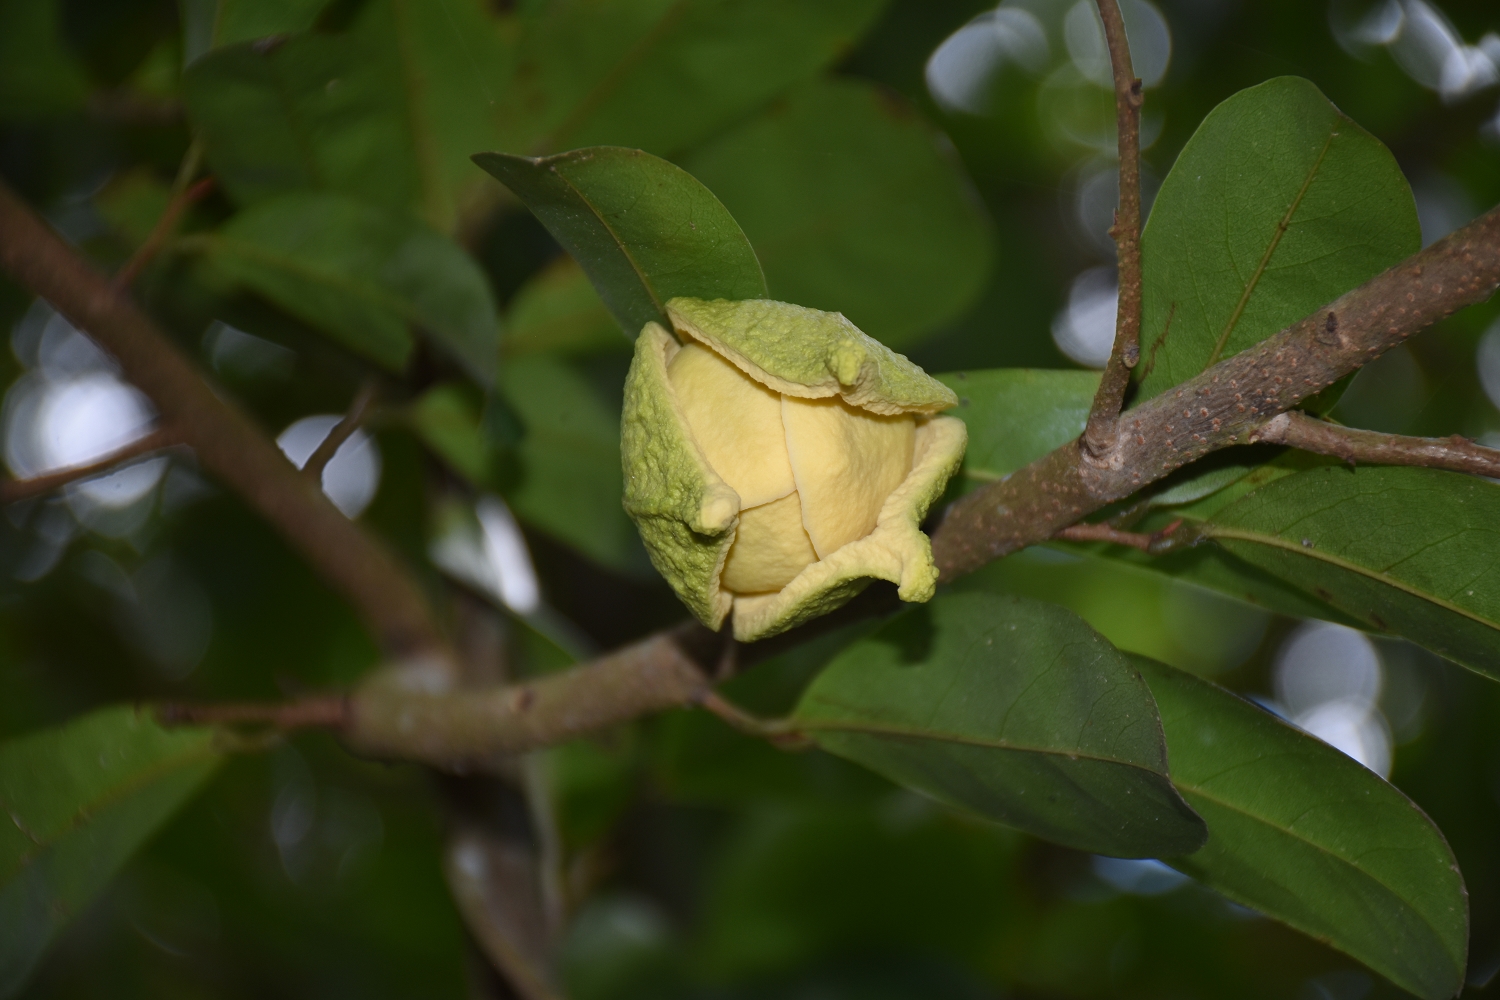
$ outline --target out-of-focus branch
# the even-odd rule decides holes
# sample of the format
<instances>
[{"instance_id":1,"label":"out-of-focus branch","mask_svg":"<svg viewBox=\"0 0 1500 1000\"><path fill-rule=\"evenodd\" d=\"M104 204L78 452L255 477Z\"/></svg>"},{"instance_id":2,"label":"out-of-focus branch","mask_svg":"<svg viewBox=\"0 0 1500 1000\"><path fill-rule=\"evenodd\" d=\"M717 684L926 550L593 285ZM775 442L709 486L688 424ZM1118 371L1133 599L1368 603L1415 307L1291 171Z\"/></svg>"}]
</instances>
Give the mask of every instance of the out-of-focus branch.
<instances>
[{"instance_id":1,"label":"out-of-focus branch","mask_svg":"<svg viewBox=\"0 0 1500 1000\"><path fill-rule=\"evenodd\" d=\"M378 541L339 512L316 485L300 474L243 411L218 395L140 308L73 250L6 186L0 183L0 266L32 293L44 299L117 359L126 378L151 398L166 424L177 429L203 465L277 528L300 554L355 607L391 656L445 662L452 658L423 594Z\"/></svg>"},{"instance_id":2,"label":"out-of-focus branch","mask_svg":"<svg viewBox=\"0 0 1500 1000\"><path fill-rule=\"evenodd\" d=\"M192 183L202 161L202 143L194 140L185 155L173 185L169 203L143 243L113 277L116 289L128 289L144 269L156 256L176 229L185 211L195 203L213 191L216 181L211 177Z\"/></svg>"},{"instance_id":3,"label":"out-of-focus branch","mask_svg":"<svg viewBox=\"0 0 1500 1000\"><path fill-rule=\"evenodd\" d=\"M368 380L359 390L342 420L334 426L310 456L302 468L302 473L315 483L321 483L323 470L340 448L362 424L376 396L378 385L374 380Z\"/></svg>"},{"instance_id":4,"label":"out-of-focus branch","mask_svg":"<svg viewBox=\"0 0 1500 1000\"><path fill-rule=\"evenodd\" d=\"M46 474L24 479L0 481L0 506L46 494L74 482L97 477L150 454L182 443L182 437L169 427L162 427L99 459L85 465L64 468Z\"/></svg>"},{"instance_id":5,"label":"out-of-focus branch","mask_svg":"<svg viewBox=\"0 0 1500 1000\"><path fill-rule=\"evenodd\" d=\"M1119 290L1116 331L1111 353L1094 400L1083 438L1083 455L1093 459L1103 455L1113 446L1124 398L1140 353L1139 341L1142 311L1142 272L1140 246L1141 204L1139 125L1143 97L1141 81L1135 77L1123 19L1117 0L1097 0L1111 59L1116 102L1119 168L1119 207L1110 232L1117 246Z\"/></svg>"},{"instance_id":6,"label":"out-of-focus branch","mask_svg":"<svg viewBox=\"0 0 1500 1000\"><path fill-rule=\"evenodd\" d=\"M1426 438L1397 435L1345 427L1312 417L1299 411L1289 411L1274 418L1252 433L1251 441L1285 445L1306 451L1337 457L1351 463L1423 466L1500 479L1500 450L1484 447L1458 435L1447 438Z\"/></svg>"}]
</instances>

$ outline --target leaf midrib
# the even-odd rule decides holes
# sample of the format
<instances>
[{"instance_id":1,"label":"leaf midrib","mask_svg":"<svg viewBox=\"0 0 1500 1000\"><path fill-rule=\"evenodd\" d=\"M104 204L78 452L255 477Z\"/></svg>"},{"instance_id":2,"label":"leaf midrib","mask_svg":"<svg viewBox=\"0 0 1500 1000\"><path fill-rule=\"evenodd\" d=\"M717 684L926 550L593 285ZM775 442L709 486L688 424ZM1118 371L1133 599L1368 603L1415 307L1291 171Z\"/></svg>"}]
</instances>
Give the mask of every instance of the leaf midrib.
<instances>
[{"instance_id":1,"label":"leaf midrib","mask_svg":"<svg viewBox=\"0 0 1500 1000\"><path fill-rule=\"evenodd\" d=\"M1410 584L1366 566L1320 550L1316 546L1305 547L1278 536L1209 522L1203 534L1211 538L1228 538L1279 549L1334 566L1389 586L1492 629L1497 628L1497 623L1448 600L1420 590Z\"/></svg>"},{"instance_id":2,"label":"leaf midrib","mask_svg":"<svg viewBox=\"0 0 1500 1000\"><path fill-rule=\"evenodd\" d=\"M1339 134L1336 128L1331 128L1322 149L1313 163L1300 188L1277 225L1257 267L1243 290L1240 299L1219 336L1204 369L1213 366L1220 358L1234 330L1237 326L1272 257L1290 226L1293 217L1300 206L1318 173L1335 137Z\"/></svg>"}]
</instances>

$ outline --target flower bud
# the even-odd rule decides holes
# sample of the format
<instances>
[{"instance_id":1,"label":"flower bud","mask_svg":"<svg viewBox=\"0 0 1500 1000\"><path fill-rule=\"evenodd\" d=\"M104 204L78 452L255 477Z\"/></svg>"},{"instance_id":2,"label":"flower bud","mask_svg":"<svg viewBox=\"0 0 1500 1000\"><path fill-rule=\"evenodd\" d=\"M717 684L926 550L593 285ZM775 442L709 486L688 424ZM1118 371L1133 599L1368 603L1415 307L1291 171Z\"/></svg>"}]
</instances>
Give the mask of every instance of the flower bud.
<instances>
[{"instance_id":1,"label":"flower bud","mask_svg":"<svg viewBox=\"0 0 1500 1000\"><path fill-rule=\"evenodd\" d=\"M735 637L744 642L771 635L840 606L876 577L897 583L902 600L926 601L934 591L937 573L920 521L961 461L966 440L963 422L934 413L957 403L951 391L835 314L767 300L712 301L678 298L666 310L681 341L653 322L642 331L627 381L622 441L626 485L625 508L638 526L654 564L700 621L717 630L732 609Z\"/></svg>"}]
</instances>

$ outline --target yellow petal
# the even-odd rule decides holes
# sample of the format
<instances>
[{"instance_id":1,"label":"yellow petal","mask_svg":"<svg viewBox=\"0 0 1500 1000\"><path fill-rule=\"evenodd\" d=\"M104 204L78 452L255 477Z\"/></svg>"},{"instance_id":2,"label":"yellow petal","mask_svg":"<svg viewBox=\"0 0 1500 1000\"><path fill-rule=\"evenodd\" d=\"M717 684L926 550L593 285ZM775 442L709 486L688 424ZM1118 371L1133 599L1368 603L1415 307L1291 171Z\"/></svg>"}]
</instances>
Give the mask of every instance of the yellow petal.
<instances>
[{"instance_id":1,"label":"yellow petal","mask_svg":"<svg viewBox=\"0 0 1500 1000\"><path fill-rule=\"evenodd\" d=\"M690 343L683 347L669 363L668 374L681 409L697 443L711 467L739 495L742 509L756 507L787 496L796 488L788 457L779 394L764 387L706 347Z\"/></svg>"},{"instance_id":2,"label":"yellow petal","mask_svg":"<svg viewBox=\"0 0 1500 1000\"><path fill-rule=\"evenodd\" d=\"M767 593L779 590L792 580L801 570L818 558L803 526L800 499L795 492L785 497L741 512L735 543L730 550L721 577L722 586L729 591L742 594Z\"/></svg>"},{"instance_id":3,"label":"yellow petal","mask_svg":"<svg viewBox=\"0 0 1500 1000\"><path fill-rule=\"evenodd\" d=\"M782 399L782 416L795 484L802 499L804 525L819 557L824 559L842 546L870 534L884 502L912 469L916 422L911 415L883 416L845 404L840 398L802 399L787 396Z\"/></svg>"}]
</instances>

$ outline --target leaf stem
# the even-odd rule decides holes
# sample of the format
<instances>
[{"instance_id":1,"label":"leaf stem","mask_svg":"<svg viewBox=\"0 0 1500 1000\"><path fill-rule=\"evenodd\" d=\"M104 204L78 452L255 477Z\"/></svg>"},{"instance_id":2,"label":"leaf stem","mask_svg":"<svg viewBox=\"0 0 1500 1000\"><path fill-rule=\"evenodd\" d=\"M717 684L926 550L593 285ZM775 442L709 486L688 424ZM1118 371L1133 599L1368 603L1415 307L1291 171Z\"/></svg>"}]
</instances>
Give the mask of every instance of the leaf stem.
<instances>
[{"instance_id":1,"label":"leaf stem","mask_svg":"<svg viewBox=\"0 0 1500 1000\"><path fill-rule=\"evenodd\" d=\"M1116 102L1119 168L1119 208L1110 232L1116 242L1119 272L1119 290L1116 331L1111 354L1094 400L1083 437L1083 455L1100 459L1115 443L1118 422L1133 369L1138 362L1142 306L1142 271L1140 250L1141 204L1139 125L1143 96L1141 80L1135 77L1124 23L1117 0L1096 0L1111 59Z\"/></svg>"}]
</instances>

